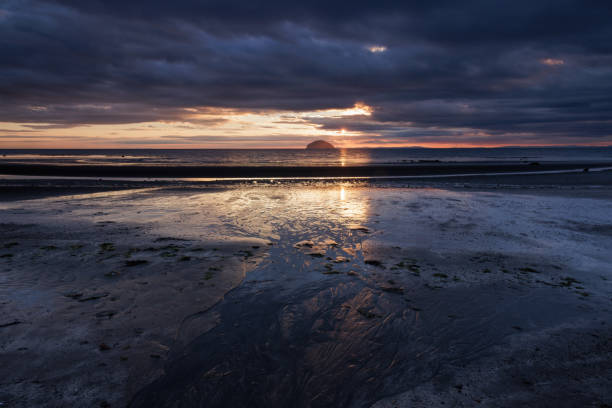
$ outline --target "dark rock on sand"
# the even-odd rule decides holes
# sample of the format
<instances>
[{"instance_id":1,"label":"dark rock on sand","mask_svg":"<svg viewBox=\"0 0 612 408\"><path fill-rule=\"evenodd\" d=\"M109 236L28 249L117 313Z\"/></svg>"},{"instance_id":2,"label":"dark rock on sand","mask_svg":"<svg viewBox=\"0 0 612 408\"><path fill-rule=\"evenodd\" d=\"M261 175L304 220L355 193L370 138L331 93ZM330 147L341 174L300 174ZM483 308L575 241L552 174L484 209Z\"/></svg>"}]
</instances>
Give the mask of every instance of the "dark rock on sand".
<instances>
[{"instance_id":1,"label":"dark rock on sand","mask_svg":"<svg viewBox=\"0 0 612 408\"><path fill-rule=\"evenodd\" d=\"M79 302L84 302L89 301L96 300L107 297L110 294L107 292L103 292L99 293L94 293L86 297L82 298L79 297L81 296L77 296ZM76 298L74 296L70 296L66 295L68 297Z\"/></svg>"},{"instance_id":2,"label":"dark rock on sand","mask_svg":"<svg viewBox=\"0 0 612 408\"><path fill-rule=\"evenodd\" d=\"M134 260L128 260L125 262L125 266L128 267L132 267L146 264L149 262L146 260L141 259L138 259Z\"/></svg>"},{"instance_id":3,"label":"dark rock on sand","mask_svg":"<svg viewBox=\"0 0 612 408\"><path fill-rule=\"evenodd\" d=\"M95 314L96 317L101 318L107 318L109 319L113 317L118 312L111 310L103 310L105 311L101 311Z\"/></svg>"},{"instance_id":4,"label":"dark rock on sand","mask_svg":"<svg viewBox=\"0 0 612 408\"><path fill-rule=\"evenodd\" d=\"M9 322L4 323L0 323L0 328L3 328L15 325L21 324L22 322L18 320L14 320Z\"/></svg>"},{"instance_id":5,"label":"dark rock on sand","mask_svg":"<svg viewBox=\"0 0 612 408\"><path fill-rule=\"evenodd\" d=\"M365 264L374 266L384 268L384 267L381 261L373 259L366 259L364 262Z\"/></svg>"},{"instance_id":6,"label":"dark rock on sand","mask_svg":"<svg viewBox=\"0 0 612 408\"><path fill-rule=\"evenodd\" d=\"M400 287L384 286L386 287L381 287L381 289L382 291L396 294L402 294L404 293L404 289Z\"/></svg>"},{"instance_id":7,"label":"dark rock on sand","mask_svg":"<svg viewBox=\"0 0 612 408\"><path fill-rule=\"evenodd\" d=\"M111 347L105 343L100 343L98 348L99 348L100 351L106 351L111 350Z\"/></svg>"}]
</instances>

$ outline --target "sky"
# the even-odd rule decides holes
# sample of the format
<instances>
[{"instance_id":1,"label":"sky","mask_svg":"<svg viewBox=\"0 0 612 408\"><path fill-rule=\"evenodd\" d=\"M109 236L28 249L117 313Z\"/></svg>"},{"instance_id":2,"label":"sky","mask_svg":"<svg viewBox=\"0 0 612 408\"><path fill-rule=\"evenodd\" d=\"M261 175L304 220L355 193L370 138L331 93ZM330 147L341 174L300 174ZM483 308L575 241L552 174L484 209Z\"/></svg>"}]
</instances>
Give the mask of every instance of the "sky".
<instances>
[{"instance_id":1,"label":"sky","mask_svg":"<svg viewBox=\"0 0 612 408\"><path fill-rule=\"evenodd\" d=\"M156 0L142 1L110 0L0 0L0 148L301 148L314 139L323 139L344 147L384 147L411 146L444 147L550 145L612 145L612 7L608 1L571 0L351 1Z\"/></svg>"}]
</instances>

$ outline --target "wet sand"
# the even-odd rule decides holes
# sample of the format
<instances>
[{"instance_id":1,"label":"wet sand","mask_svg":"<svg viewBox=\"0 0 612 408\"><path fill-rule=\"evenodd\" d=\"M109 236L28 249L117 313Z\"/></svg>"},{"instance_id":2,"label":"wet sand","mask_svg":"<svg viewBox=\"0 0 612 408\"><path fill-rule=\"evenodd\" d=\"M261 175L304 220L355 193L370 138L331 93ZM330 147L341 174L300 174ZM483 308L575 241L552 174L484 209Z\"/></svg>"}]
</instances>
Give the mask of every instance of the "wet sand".
<instances>
[{"instance_id":1,"label":"wet sand","mask_svg":"<svg viewBox=\"0 0 612 408\"><path fill-rule=\"evenodd\" d=\"M585 162L537 162L521 161L505 163L493 162L480 162L464 163L435 161L435 163L428 162L397 165L327 166L196 166L184 165L180 166L114 165L100 165L68 164L61 165L47 164L0 163L0 174L69 177L132 177L155 178L227 178L256 177L260 178L297 177L378 177L423 176L488 173L533 172L572 170L581 170L591 168L606 168L612 166L611 161Z\"/></svg>"},{"instance_id":2,"label":"wet sand","mask_svg":"<svg viewBox=\"0 0 612 408\"><path fill-rule=\"evenodd\" d=\"M612 254L612 201L604 194L589 199L578 190L565 190L564 196L544 195L535 190L481 191L369 184L336 182L181 187L145 185L129 190L23 200L9 199L0 204L1 336L0 401L9 406L194 406L401 407L446 405L457 406L601 406L612 403ZM606 193L605 184L583 184L587 187Z\"/></svg>"}]
</instances>

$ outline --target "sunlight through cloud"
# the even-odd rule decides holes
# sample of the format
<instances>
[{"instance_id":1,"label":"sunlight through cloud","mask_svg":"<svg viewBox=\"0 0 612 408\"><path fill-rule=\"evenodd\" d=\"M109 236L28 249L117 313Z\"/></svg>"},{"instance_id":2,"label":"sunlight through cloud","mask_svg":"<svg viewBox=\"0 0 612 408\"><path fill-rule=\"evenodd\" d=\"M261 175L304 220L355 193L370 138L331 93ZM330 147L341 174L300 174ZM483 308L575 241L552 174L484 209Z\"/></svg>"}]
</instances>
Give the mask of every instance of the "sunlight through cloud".
<instances>
[{"instance_id":1,"label":"sunlight through cloud","mask_svg":"<svg viewBox=\"0 0 612 408\"><path fill-rule=\"evenodd\" d=\"M386 46L378 45L373 45L366 48L372 53L381 53L387 51L387 47Z\"/></svg>"},{"instance_id":2,"label":"sunlight through cloud","mask_svg":"<svg viewBox=\"0 0 612 408\"><path fill-rule=\"evenodd\" d=\"M546 59L539 60L542 64L550 66L555 66L564 65L565 63L565 61L561 59L546 58Z\"/></svg>"}]
</instances>

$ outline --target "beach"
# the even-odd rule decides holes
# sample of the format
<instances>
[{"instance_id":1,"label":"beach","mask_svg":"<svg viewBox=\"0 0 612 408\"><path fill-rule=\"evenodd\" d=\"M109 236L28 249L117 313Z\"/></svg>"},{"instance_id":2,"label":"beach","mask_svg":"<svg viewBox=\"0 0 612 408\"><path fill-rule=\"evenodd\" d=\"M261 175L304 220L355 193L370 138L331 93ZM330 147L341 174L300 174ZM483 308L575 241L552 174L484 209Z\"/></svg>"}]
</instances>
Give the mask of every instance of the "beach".
<instances>
[{"instance_id":1,"label":"beach","mask_svg":"<svg viewBox=\"0 0 612 408\"><path fill-rule=\"evenodd\" d=\"M0 0L0 408L577 408L612 408L612 8L609 2L551 1L343 1L337 2Z\"/></svg>"},{"instance_id":2,"label":"beach","mask_svg":"<svg viewBox=\"0 0 612 408\"><path fill-rule=\"evenodd\" d=\"M612 274L612 222L611 171L521 176L466 176L462 179L350 180L264 180L201 182L170 180L75 180L3 178L0 206L1 334L0 402L10 406L304 406L388 407L449 405L456 406L602 406L612 404Z\"/></svg>"}]
</instances>

